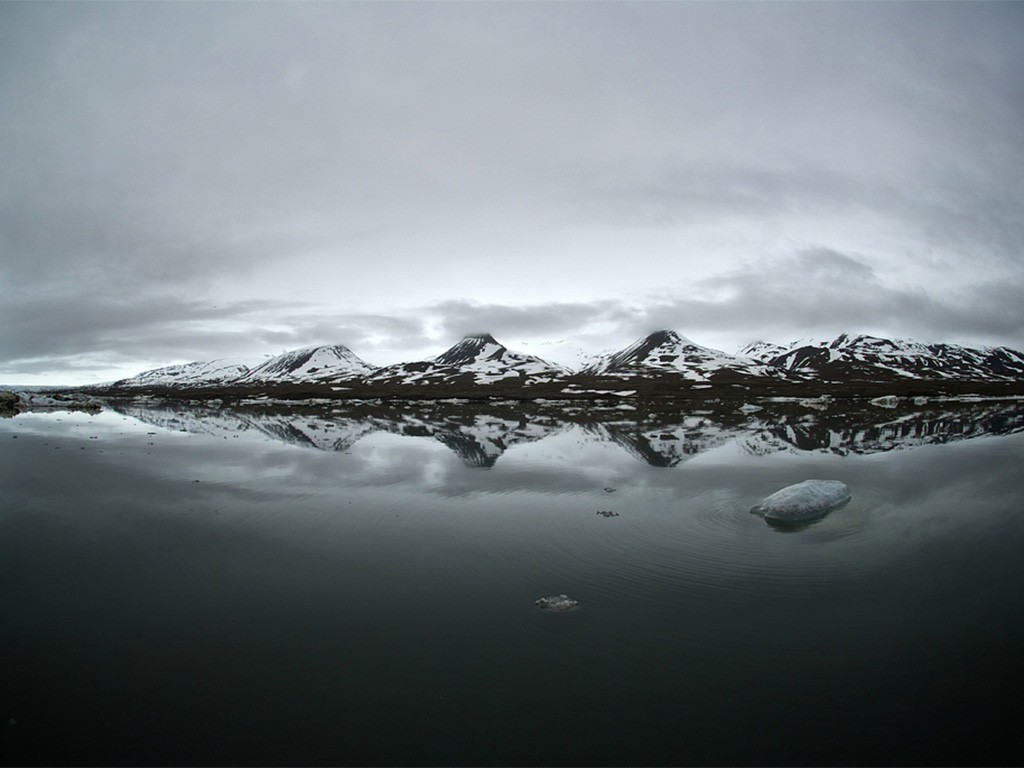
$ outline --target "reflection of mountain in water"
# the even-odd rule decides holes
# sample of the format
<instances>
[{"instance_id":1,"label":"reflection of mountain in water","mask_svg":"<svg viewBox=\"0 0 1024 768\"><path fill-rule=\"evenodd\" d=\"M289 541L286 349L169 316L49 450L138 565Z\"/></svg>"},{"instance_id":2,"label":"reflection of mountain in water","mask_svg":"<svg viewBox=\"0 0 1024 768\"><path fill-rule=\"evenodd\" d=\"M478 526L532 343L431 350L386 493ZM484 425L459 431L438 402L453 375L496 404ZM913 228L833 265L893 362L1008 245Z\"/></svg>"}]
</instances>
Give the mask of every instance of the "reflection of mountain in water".
<instances>
[{"instance_id":1,"label":"reflection of mountain in water","mask_svg":"<svg viewBox=\"0 0 1024 768\"><path fill-rule=\"evenodd\" d=\"M158 405L117 405L116 410L140 421L173 431L213 435L217 437L232 438L245 433L258 434L281 442L328 451L343 451L349 449L361 437L375 430L375 426L362 419L353 419L341 414L293 410L272 412L259 409L232 408L228 409L165 403Z\"/></svg>"},{"instance_id":2,"label":"reflection of mountain in water","mask_svg":"<svg viewBox=\"0 0 1024 768\"><path fill-rule=\"evenodd\" d=\"M539 440L562 429L564 425L550 418L509 418L507 414L478 414L468 415L461 411L446 411L432 408L425 414L413 414L406 411L373 419L375 428L401 435L434 438L456 453L466 465L476 467L491 467L505 450L514 445Z\"/></svg>"},{"instance_id":3,"label":"reflection of mountain in water","mask_svg":"<svg viewBox=\"0 0 1024 768\"><path fill-rule=\"evenodd\" d=\"M492 467L503 452L513 445L535 441L564 428L564 424L550 417L529 417L508 413L480 414L434 408L415 412L408 409L334 408L327 412L308 409L216 408L205 406L187 406L176 403L144 404L116 404L117 411L141 421L167 430L203 434L229 438L245 433L256 433L285 443L327 451L345 451L368 433L382 431L404 436L433 438L452 450L470 467Z\"/></svg>"},{"instance_id":4,"label":"reflection of mountain in water","mask_svg":"<svg viewBox=\"0 0 1024 768\"><path fill-rule=\"evenodd\" d=\"M727 443L737 435L736 427L727 427L704 415L676 416L665 418L652 414L643 420L613 421L588 425L587 429L604 439L614 442L642 461L657 467L672 467L689 458Z\"/></svg>"},{"instance_id":5,"label":"reflection of mountain in water","mask_svg":"<svg viewBox=\"0 0 1024 768\"><path fill-rule=\"evenodd\" d=\"M771 454L785 451L867 454L991 435L1001 435L1024 431L1024 404L1017 402L945 403L929 408L887 409L856 401L826 404L766 403L764 409L749 417L732 406L686 413L677 409L625 416L615 408L562 410L555 404L523 411L518 405L438 404L395 407L366 405L316 408L232 407L188 406L177 403L115 404L114 408L124 414L165 429L232 438L248 432L283 442L328 451L347 451L364 435L377 431L436 440L456 453L467 466L491 468L509 447L540 440L574 425L594 436L615 443L640 460L657 467L672 467L691 457L734 441L753 454Z\"/></svg>"},{"instance_id":6,"label":"reflection of mountain in water","mask_svg":"<svg viewBox=\"0 0 1024 768\"><path fill-rule=\"evenodd\" d=\"M887 420L872 423L848 414L835 413L805 414L769 420L758 420L756 427L742 437L743 447L755 453L773 453L786 450L827 452L841 455L874 453L986 436L1009 434L1024 431L1024 411L1018 403L989 403L965 406L957 410L934 410L906 413Z\"/></svg>"}]
</instances>

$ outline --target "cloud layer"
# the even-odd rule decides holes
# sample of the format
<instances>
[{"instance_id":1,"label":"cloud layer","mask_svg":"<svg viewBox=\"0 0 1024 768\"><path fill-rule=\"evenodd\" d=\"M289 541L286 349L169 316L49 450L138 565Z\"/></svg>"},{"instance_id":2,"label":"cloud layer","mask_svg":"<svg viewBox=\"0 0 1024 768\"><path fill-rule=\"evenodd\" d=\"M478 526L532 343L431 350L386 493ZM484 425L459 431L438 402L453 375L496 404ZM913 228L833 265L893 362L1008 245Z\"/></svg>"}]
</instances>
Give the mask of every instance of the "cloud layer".
<instances>
[{"instance_id":1,"label":"cloud layer","mask_svg":"<svg viewBox=\"0 0 1024 768\"><path fill-rule=\"evenodd\" d=\"M0 13L0 379L85 381L172 361L275 353L288 346L337 340L378 362L435 354L467 330L489 330L513 345L573 338L595 350L622 345L655 327L672 326L698 341L728 348L761 336L779 340L848 330L1024 346L1024 176L1024 6L1014 3L770 4L610 3L3 4Z\"/></svg>"}]
</instances>

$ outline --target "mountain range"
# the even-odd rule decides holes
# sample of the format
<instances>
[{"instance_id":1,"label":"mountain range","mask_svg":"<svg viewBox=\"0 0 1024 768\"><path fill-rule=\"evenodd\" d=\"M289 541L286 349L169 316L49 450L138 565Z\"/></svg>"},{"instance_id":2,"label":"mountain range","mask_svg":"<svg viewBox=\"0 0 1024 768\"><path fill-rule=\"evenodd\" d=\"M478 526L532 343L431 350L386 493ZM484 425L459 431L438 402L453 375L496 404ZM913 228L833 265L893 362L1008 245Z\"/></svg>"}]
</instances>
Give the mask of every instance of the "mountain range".
<instances>
[{"instance_id":1,"label":"mountain range","mask_svg":"<svg viewBox=\"0 0 1024 768\"><path fill-rule=\"evenodd\" d=\"M909 379L1020 380L1024 373L1024 354L1006 347L973 348L952 344L925 344L910 340L892 340L864 335L853 336L842 334L830 342L801 341L782 347L761 342L742 348L740 355L755 359L799 377L835 381L874 381L884 372Z\"/></svg>"},{"instance_id":2,"label":"mountain range","mask_svg":"<svg viewBox=\"0 0 1024 768\"><path fill-rule=\"evenodd\" d=\"M808 387L858 387L874 392L879 387L895 387L905 393L945 390L958 385L996 385L1017 391L1024 387L1024 354L1006 347L972 347L843 334L830 341L797 341L784 346L760 341L732 354L704 347L671 330L658 330L619 351L601 356L575 371L532 355L511 351L488 334L471 334L435 358L378 367L368 364L343 345L313 346L287 352L254 365L227 359L157 368L97 389L108 393L133 392L252 395L260 393L287 396L444 398L449 397L501 396L539 398L572 398L601 396L670 395L696 390L753 390L784 395Z\"/></svg>"}]
</instances>

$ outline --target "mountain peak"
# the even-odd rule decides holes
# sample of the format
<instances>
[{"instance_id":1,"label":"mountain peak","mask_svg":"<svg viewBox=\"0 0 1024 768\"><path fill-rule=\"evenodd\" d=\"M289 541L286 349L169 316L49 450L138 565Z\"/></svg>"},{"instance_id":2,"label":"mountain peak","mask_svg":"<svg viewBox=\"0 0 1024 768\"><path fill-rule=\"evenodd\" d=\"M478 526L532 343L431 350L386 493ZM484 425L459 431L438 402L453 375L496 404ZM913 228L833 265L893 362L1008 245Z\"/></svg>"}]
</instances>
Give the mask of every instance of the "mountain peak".
<instances>
[{"instance_id":1,"label":"mountain peak","mask_svg":"<svg viewBox=\"0 0 1024 768\"><path fill-rule=\"evenodd\" d=\"M490 359L499 357L507 350L488 333L468 334L459 342L434 359L437 364L458 366L468 364L481 359Z\"/></svg>"},{"instance_id":2,"label":"mountain peak","mask_svg":"<svg viewBox=\"0 0 1024 768\"><path fill-rule=\"evenodd\" d=\"M480 343L485 343L496 344L498 343L490 333L470 333L463 336L463 341L476 341Z\"/></svg>"},{"instance_id":3,"label":"mountain peak","mask_svg":"<svg viewBox=\"0 0 1024 768\"><path fill-rule=\"evenodd\" d=\"M685 340L677 333L670 329L662 329L651 333L643 340L655 346L659 346L665 344L675 344Z\"/></svg>"},{"instance_id":4,"label":"mountain peak","mask_svg":"<svg viewBox=\"0 0 1024 768\"><path fill-rule=\"evenodd\" d=\"M651 333L610 358L611 367L616 368L650 362L653 358L664 357L672 357L674 361L687 348L705 350L671 329L663 329ZM661 362L672 362L666 359Z\"/></svg>"}]
</instances>

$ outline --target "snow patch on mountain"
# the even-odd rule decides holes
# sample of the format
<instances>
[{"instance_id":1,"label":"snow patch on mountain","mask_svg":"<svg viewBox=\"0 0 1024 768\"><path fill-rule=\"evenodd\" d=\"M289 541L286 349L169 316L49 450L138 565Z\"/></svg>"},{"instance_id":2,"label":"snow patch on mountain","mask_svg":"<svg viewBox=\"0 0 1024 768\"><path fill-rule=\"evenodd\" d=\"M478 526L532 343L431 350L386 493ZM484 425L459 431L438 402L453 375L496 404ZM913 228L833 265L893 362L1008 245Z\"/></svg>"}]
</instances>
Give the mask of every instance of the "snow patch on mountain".
<instances>
[{"instance_id":1,"label":"snow patch on mountain","mask_svg":"<svg viewBox=\"0 0 1024 768\"><path fill-rule=\"evenodd\" d=\"M740 348L737 353L738 357L748 358L759 361L764 362L786 352L790 348L786 345L782 345L770 342L760 340L748 344Z\"/></svg>"}]
</instances>

